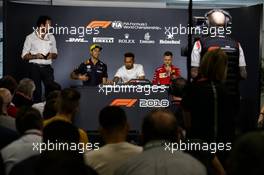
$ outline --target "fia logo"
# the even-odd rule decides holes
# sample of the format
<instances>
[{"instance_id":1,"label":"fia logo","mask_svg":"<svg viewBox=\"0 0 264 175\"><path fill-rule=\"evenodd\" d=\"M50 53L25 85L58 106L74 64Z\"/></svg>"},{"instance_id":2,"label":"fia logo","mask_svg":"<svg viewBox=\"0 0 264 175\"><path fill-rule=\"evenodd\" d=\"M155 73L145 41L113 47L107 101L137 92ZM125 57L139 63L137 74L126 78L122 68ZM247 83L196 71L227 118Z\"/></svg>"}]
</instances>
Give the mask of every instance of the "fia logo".
<instances>
[{"instance_id":1,"label":"fia logo","mask_svg":"<svg viewBox=\"0 0 264 175\"><path fill-rule=\"evenodd\" d=\"M117 29L122 29L123 27L123 23L120 21L113 21L112 24L112 28Z\"/></svg>"}]
</instances>

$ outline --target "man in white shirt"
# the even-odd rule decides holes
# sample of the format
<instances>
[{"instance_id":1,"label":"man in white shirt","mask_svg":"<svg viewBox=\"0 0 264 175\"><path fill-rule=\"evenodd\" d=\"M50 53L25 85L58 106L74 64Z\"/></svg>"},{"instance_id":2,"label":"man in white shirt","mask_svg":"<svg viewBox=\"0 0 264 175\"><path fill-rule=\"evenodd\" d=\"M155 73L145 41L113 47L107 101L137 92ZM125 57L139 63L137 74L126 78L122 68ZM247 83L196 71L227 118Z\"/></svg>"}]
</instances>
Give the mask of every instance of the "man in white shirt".
<instances>
[{"instance_id":1,"label":"man in white shirt","mask_svg":"<svg viewBox=\"0 0 264 175\"><path fill-rule=\"evenodd\" d=\"M32 108L27 108L29 109L22 110L17 113L16 124L17 131L22 135L19 139L11 143L5 147L1 150L1 154L4 165L5 165L6 175L9 174L14 165L34 155L37 155L41 153L35 147L34 149L33 143L36 145L41 143L42 141L42 133L43 121L40 114L36 109Z\"/></svg>"},{"instance_id":2,"label":"man in white shirt","mask_svg":"<svg viewBox=\"0 0 264 175\"><path fill-rule=\"evenodd\" d=\"M36 90L34 93L34 102L41 102L42 93L41 82L43 81L46 90L47 82L54 81L53 68L51 67L52 61L57 58L57 54L56 41L53 35L49 33L49 29L51 26L51 18L47 16L40 16L37 22L37 29L27 36L24 45L21 57L25 60L29 62L29 76L34 82L36 86Z\"/></svg>"},{"instance_id":3,"label":"man in white shirt","mask_svg":"<svg viewBox=\"0 0 264 175\"><path fill-rule=\"evenodd\" d=\"M122 83L127 83L132 79L145 79L145 75L143 67L141 64L134 64L135 60L135 57L133 53L132 53L129 52L124 54L124 65L118 69L114 77L113 82L116 83L118 83L120 79Z\"/></svg>"},{"instance_id":4,"label":"man in white shirt","mask_svg":"<svg viewBox=\"0 0 264 175\"><path fill-rule=\"evenodd\" d=\"M128 133L129 128L128 125L125 112L120 107L114 106L108 106L101 110L99 116L100 129L100 133L102 136L106 144L98 150L91 151L86 153L84 157L85 157L85 162L90 166L97 171L99 175L113 175L115 170L120 167L123 162L136 155L142 153L142 147L137 146L126 142L126 138Z\"/></svg>"},{"instance_id":5,"label":"man in white shirt","mask_svg":"<svg viewBox=\"0 0 264 175\"><path fill-rule=\"evenodd\" d=\"M166 109L162 108L151 111L144 117L141 132L142 130L142 140L144 145L142 153L128 159L115 171L114 175L206 175L206 169L204 165L190 155L181 151L179 149L172 153L169 147L168 150L166 144L177 144L178 137L179 133L178 125L174 114Z\"/></svg>"}]
</instances>

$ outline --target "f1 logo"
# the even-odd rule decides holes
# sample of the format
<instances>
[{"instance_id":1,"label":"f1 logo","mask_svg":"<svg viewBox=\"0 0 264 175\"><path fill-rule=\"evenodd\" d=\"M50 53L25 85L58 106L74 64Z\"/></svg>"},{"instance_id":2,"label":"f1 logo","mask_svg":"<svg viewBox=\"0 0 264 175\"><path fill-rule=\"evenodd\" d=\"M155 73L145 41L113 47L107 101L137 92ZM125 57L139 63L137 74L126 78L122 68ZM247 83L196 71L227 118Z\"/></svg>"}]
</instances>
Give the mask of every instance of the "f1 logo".
<instances>
[{"instance_id":1,"label":"f1 logo","mask_svg":"<svg viewBox=\"0 0 264 175\"><path fill-rule=\"evenodd\" d=\"M92 21L87 25L87 29L89 26L89 28L93 28L97 27L106 28L111 24L111 21Z\"/></svg>"},{"instance_id":2,"label":"f1 logo","mask_svg":"<svg viewBox=\"0 0 264 175\"><path fill-rule=\"evenodd\" d=\"M115 99L115 101L114 99L110 105L111 106L119 106L132 107L137 101L137 99Z\"/></svg>"}]
</instances>

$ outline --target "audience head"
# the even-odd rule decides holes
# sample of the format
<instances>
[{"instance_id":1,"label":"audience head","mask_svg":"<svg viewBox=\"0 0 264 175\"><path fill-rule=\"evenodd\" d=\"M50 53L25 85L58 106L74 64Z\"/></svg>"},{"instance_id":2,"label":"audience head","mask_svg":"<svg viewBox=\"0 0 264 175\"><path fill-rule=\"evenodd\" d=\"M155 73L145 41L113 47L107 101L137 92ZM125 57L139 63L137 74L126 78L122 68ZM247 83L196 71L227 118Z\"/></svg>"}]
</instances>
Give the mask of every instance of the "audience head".
<instances>
[{"instance_id":1,"label":"audience head","mask_svg":"<svg viewBox=\"0 0 264 175\"><path fill-rule=\"evenodd\" d=\"M217 10L211 13L209 12L211 14L208 14L208 18L210 26L225 26L226 21L227 19L225 18L227 18L223 12L219 10Z\"/></svg>"},{"instance_id":2,"label":"audience head","mask_svg":"<svg viewBox=\"0 0 264 175\"><path fill-rule=\"evenodd\" d=\"M47 101L46 101L43 112L43 119L46 120L51 118L55 116L58 112L57 99L51 99Z\"/></svg>"},{"instance_id":3,"label":"audience head","mask_svg":"<svg viewBox=\"0 0 264 175\"><path fill-rule=\"evenodd\" d=\"M215 81L224 81L226 78L227 73L227 69L228 57L225 52L224 52L220 49L216 49L211 51L206 52L202 59L200 68L200 72L203 78L207 78L208 80Z\"/></svg>"},{"instance_id":4,"label":"audience head","mask_svg":"<svg viewBox=\"0 0 264 175\"><path fill-rule=\"evenodd\" d=\"M264 132L262 131L260 132L252 132L245 135L238 139L235 143L232 149L230 160L231 165L230 168L231 171L230 174L235 175L263 175L264 169L263 163L264 161Z\"/></svg>"},{"instance_id":5,"label":"audience head","mask_svg":"<svg viewBox=\"0 0 264 175\"><path fill-rule=\"evenodd\" d=\"M12 76L8 75L4 76L4 77L0 79L0 88L5 88L9 90L11 94L15 94L14 93L17 88L17 82Z\"/></svg>"},{"instance_id":6,"label":"audience head","mask_svg":"<svg viewBox=\"0 0 264 175\"><path fill-rule=\"evenodd\" d=\"M167 110L168 109L160 108L162 109L157 109L153 110L144 117L142 128L143 142L145 144L150 141L159 140L167 141L171 142L175 142L179 139L177 138L178 134L178 130L176 118L171 111Z\"/></svg>"},{"instance_id":7,"label":"audience head","mask_svg":"<svg viewBox=\"0 0 264 175\"><path fill-rule=\"evenodd\" d=\"M75 144L79 143L80 137L79 132L77 127L76 127L72 124L71 123L59 120L49 123L47 126L44 127L43 132L43 142L46 143L51 142L56 143L77 143Z\"/></svg>"},{"instance_id":8,"label":"audience head","mask_svg":"<svg viewBox=\"0 0 264 175\"><path fill-rule=\"evenodd\" d=\"M74 89L70 88L66 88L61 91L58 101L58 112L61 114L69 114L73 116L78 110L79 108L80 93Z\"/></svg>"},{"instance_id":9,"label":"audience head","mask_svg":"<svg viewBox=\"0 0 264 175\"><path fill-rule=\"evenodd\" d=\"M12 96L9 90L5 88L0 88L0 96L2 99L2 104L1 113L4 114L2 113L7 113L7 108L11 102L12 100Z\"/></svg>"},{"instance_id":10,"label":"audience head","mask_svg":"<svg viewBox=\"0 0 264 175\"><path fill-rule=\"evenodd\" d=\"M34 108L30 107L24 107L20 108L16 115L16 127L17 131L21 134L23 134L28 130L34 129L38 130L42 130L43 126L43 120L39 111Z\"/></svg>"},{"instance_id":11,"label":"audience head","mask_svg":"<svg viewBox=\"0 0 264 175\"><path fill-rule=\"evenodd\" d=\"M119 135L125 139L127 135L129 128L125 111L121 108L116 106L107 106L100 111L99 116L99 121L101 134L105 137L114 136Z\"/></svg>"},{"instance_id":12,"label":"audience head","mask_svg":"<svg viewBox=\"0 0 264 175\"><path fill-rule=\"evenodd\" d=\"M40 157L37 169L40 170L37 174L44 175L56 175L61 174L68 175L77 174L75 175L92 174L96 174L95 171L91 171L88 174L87 171L92 169L87 169L87 167L84 163L84 159L82 154L80 153L78 149L69 149L72 147L65 145L78 145L75 147L79 148L78 144L79 144L80 137L79 132L77 127L72 124L68 122L58 120L48 124L48 125L44 127L43 132L43 143L51 143L63 145L64 150L60 147L62 149L47 150L42 153Z\"/></svg>"},{"instance_id":13,"label":"audience head","mask_svg":"<svg viewBox=\"0 0 264 175\"><path fill-rule=\"evenodd\" d=\"M33 95L33 91L34 93L36 86L35 88L35 84L34 81L28 78L23 78L25 79L20 80L17 88L17 92L21 93L25 96L31 99L32 99Z\"/></svg>"},{"instance_id":14,"label":"audience head","mask_svg":"<svg viewBox=\"0 0 264 175\"><path fill-rule=\"evenodd\" d=\"M50 93L49 94L46 99L46 101L43 112L43 117L45 120L53 117L58 113L58 102L60 95L60 91L55 90Z\"/></svg>"},{"instance_id":15,"label":"audience head","mask_svg":"<svg viewBox=\"0 0 264 175\"><path fill-rule=\"evenodd\" d=\"M58 85L58 83L54 81L49 81L51 82L48 82L45 88L45 96L47 101L48 96L53 92L56 91L56 92L61 91L61 87L59 83Z\"/></svg>"},{"instance_id":16,"label":"audience head","mask_svg":"<svg viewBox=\"0 0 264 175\"><path fill-rule=\"evenodd\" d=\"M41 155L37 164L35 172L39 175L57 175L61 174L66 175L98 175L95 170L94 170L87 165L85 164L84 159L82 154L77 153L73 151L46 151L41 154Z\"/></svg>"},{"instance_id":17,"label":"audience head","mask_svg":"<svg viewBox=\"0 0 264 175\"><path fill-rule=\"evenodd\" d=\"M175 78L177 79L173 79L172 82L172 83L169 88L169 94L170 94L177 97L182 97L184 92L185 87L187 83L187 80L183 78Z\"/></svg>"}]
</instances>

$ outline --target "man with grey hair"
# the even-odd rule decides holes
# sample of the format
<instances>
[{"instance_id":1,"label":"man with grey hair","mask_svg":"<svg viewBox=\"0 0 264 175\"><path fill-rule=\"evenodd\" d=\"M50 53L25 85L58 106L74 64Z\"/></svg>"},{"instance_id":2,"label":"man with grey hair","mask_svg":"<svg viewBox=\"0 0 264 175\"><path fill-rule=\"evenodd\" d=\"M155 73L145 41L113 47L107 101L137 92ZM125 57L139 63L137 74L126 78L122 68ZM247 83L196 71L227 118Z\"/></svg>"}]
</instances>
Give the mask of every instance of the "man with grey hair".
<instances>
[{"instance_id":1,"label":"man with grey hair","mask_svg":"<svg viewBox=\"0 0 264 175\"><path fill-rule=\"evenodd\" d=\"M0 115L0 125L13 130L16 130L15 123L15 119L8 115L7 113L7 109L10 104L12 100L12 96L9 90L5 88L0 88L0 108L1 106Z\"/></svg>"},{"instance_id":2,"label":"man with grey hair","mask_svg":"<svg viewBox=\"0 0 264 175\"><path fill-rule=\"evenodd\" d=\"M176 118L173 113L165 109L157 109L152 111L144 118L142 128L142 134L144 146L143 153L136 155L119 167L115 173L115 175L146 175L144 174L152 175L156 174L161 175L175 175L173 174L182 175L207 175L206 170L204 166L197 160L188 154L181 151L175 149L173 153L169 150L165 149L166 145L165 144L169 145L171 143L177 143L178 137L178 130Z\"/></svg>"},{"instance_id":3,"label":"man with grey hair","mask_svg":"<svg viewBox=\"0 0 264 175\"><path fill-rule=\"evenodd\" d=\"M33 102L33 94L35 90L35 84L32 79L27 78L21 79L18 85L17 89L12 101L17 108L20 108L22 106L32 106Z\"/></svg>"}]
</instances>

